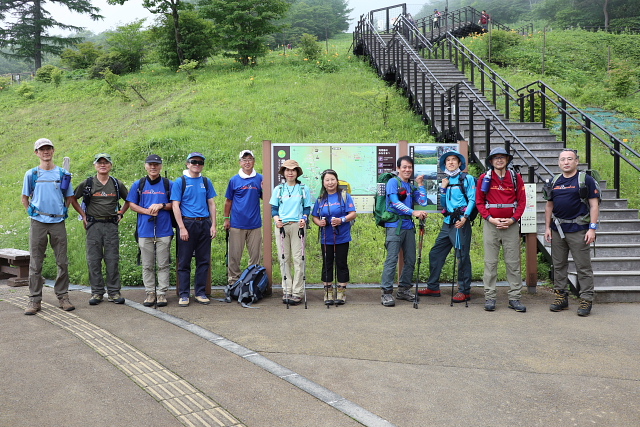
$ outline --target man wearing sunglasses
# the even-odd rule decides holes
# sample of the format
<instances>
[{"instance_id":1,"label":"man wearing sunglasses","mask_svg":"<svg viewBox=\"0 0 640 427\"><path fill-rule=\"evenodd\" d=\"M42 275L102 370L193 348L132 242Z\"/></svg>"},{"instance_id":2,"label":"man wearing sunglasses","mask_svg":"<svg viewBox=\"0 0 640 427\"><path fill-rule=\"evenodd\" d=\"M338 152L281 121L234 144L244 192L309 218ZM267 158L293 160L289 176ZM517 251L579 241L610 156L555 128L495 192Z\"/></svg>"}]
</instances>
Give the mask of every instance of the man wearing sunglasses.
<instances>
[{"instance_id":1,"label":"man wearing sunglasses","mask_svg":"<svg viewBox=\"0 0 640 427\"><path fill-rule=\"evenodd\" d=\"M197 151L188 155L186 162L187 172L175 181L171 193L171 198L174 213L179 230L177 256L177 270L179 282L179 306L184 307L189 306L191 266L191 257L195 254L196 268L194 288L195 300L201 304L209 304L210 300L205 293L208 272L211 261L211 241L216 235L216 208L214 199L217 195L211 181L202 175L205 162L205 156Z\"/></svg>"},{"instance_id":2,"label":"man wearing sunglasses","mask_svg":"<svg viewBox=\"0 0 640 427\"><path fill-rule=\"evenodd\" d=\"M249 265L256 265L261 263L262 232L261 234L262 221L260 207L262 196L262 188L263 176L254 170L255 158L253 152L249 150L244 150L239 153L240 169L238 173L230 179L225 196L226 198L224 209L224 227L228 234L228 283L233 285L241 276L240 263L245 243L249 254Z\"/></svg>"}]
</instances>

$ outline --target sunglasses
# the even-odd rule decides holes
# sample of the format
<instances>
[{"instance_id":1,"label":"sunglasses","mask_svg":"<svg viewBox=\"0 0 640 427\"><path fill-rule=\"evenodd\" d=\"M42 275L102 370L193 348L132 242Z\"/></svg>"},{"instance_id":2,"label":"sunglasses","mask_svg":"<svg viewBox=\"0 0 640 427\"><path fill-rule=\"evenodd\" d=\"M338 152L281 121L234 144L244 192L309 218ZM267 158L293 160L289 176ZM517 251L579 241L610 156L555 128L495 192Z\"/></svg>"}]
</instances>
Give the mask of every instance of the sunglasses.
<instances>
[{"instance_id":1,"label":"sunglasses","mask_svg":"<svg viewBox=\"0 0 640 427\"><path fill-rule=\"evenodd\" d=\"M202 160L190 160L189 163L193 165L201 165L201 166L205 164L206 163Z\"/></svg>"}]
</instances>

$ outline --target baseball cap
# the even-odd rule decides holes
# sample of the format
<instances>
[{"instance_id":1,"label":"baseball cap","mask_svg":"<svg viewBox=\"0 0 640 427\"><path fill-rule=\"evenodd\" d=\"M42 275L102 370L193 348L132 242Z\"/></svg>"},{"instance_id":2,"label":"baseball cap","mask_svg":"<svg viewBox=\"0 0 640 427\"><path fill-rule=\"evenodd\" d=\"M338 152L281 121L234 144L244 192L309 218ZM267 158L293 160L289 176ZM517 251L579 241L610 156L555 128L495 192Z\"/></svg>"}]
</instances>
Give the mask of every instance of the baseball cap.
<instances>
[{"instance_id":1,"label":"baseball cap","mask_svg":"<svg viewBox=\"0 0 640 427\"><path fill-rule=\"evenodd\" d=\"M37 140L34 145L34 151L44 146L49 146L54 147L54 145L49 139L45 138L41 138Z\"/></svg>"},{"instance_id":2,"label":"baseball cap","mask_svg":"<svg viewBox=\"0 0 640 427\"><path fill-rule=\"evenodd\" d=\"M151 154L146 158L145 163L156 163L161 164L163 163L162 159L159 155L155 154Z\"/></svg>"},{"instance_id":3,"label":"baseball cap","mask_svg":"<svg viewBox=\"0 0 640 427\"><path fill-rule=\"evenodd\" d=\"M255 158L255 156L251 150L244 150L240 152L239 157L240 161L245 155L250 155Z\"/></svg>"},{"instance_id":4,"label":"baseball cap","mask_svg":"<svg viewBox=\"0 0 640 427\"><path fill-rule=\"evenodd\" d=\"M195 157L199 157L203 159L204 160L206 160L205 156L201 153L197 152L193 152L188 155L186 160L188 161L192 158Z\"/></svg>"},{"instance_id":5,"label":"baseball cap","mask_svg":"<svg viewBox=\"0 0 640 427\"><path fill-rule=\"evenodd\" d=\"M109 163L114 164L110 155L105 153L101 153L95 155L93 164L95 164L102 158L103 158L109 162Z\"/></svg>"}]
</instances>

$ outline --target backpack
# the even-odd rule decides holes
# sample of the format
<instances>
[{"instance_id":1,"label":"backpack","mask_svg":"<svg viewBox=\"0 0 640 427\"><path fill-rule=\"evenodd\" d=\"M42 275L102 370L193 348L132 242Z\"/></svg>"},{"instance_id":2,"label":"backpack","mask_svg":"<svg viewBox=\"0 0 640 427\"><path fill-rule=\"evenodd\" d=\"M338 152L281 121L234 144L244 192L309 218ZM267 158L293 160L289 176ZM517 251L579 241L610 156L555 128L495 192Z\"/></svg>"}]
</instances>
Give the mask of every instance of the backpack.
<instances>
[{"instance_id":1,"label":"backpack","mask_svg":"<svg viewBox=\"0 0 640 427\"><path fill-rule=\"evenodd\" d=\"M162 179L167 197L169 201L168 204L171 204L170 196L171 196L170 182L168 178L163 177ZM142 199L142 192L147 180L147 176L143 176L138 182L139 186L138 187L138 191L139 203ZM169 212L170 214L172 228L177 228L178 225L172 208ZM137 224L136 229L135 235L137 241ZM205 188L209 189L208 186L205 182ZM184 195L184 182L183 185L183 189L182 191Z\"/></svg>"},{"instance_id":2,"label":"backpack","mask_svg":"<svg viewBox=\"0 0 640 427\"><path fill-rule=\"evenodd\" d=\"M265 267L258 265L249 265L242 273L240 277L235 283L227 285L225 289L225 302L229 303L233 300L237 300L244 307L248 307L252 304L262 299L265 291L269 284L269 279Z\"/></svg>"},{"instance_id":3,"label":"backpack","mask_svg":"<svg viewBox=\"0 0 640 427\"><path fill-rule=\"evenodd\" d=\"M507 168L507 171L510 172L510 177L511 175L514 190L517 194L518 189L517 180L517 174L513 168ZM492 178L493 170L491 167L485 174L484 180L490 183ZM513 204L513 208L516 209L518 205L517 199ZM500 207L509 207L510 205L501 204ZM489 209L489 203L487 200L486 205ZM490 188L484 193L486 194L489 192ZM497 205L492 206L497 208ZM485 182L481 185L484 186Z\"/></svg>"},{"instance_id":4,"label":"backpack","mask_svg":"<svg viewBox=\"0 0 640 427\"><path fill-rule=\"evenodd\" d=\"M28 213L30 217L34 214L38 214L50 217L61 217L65 219L68 217L68 210L67 205L63 207L63 215L47 213L39 211L34 205L30 203ZM31 169L32 173L32 177L30 187L30 196L32 199L34 193L38 178L38 166ZM60 188L62 195L63 203L66 198L65 193L66 189L63 189L63 180L65 179L65 175L70 174L63 168L59 167L60 179L53 182L60 183ZM67 188L70 181L68 178L67 183Z\"/></svg>"},{"instance_id":5,"label":"backpack","mask_svg":"<svg viewBox=\"0 0 640 427\"><path fill-rule=\"evenodd\" d=\"M587 172L582 171L578 171L579 191L579 195L582 203L584 203L590 209L589 198L589 191L586 185L586 178ZM543 198L548 201L552 198L553 189L557 181L563 174L556 174L552 180L547 180L543 187ZM598 204L600 204L602 199L601 193L599 186L598 181L594 178L598 196ZM590 223L590 213L577 218L585 223Z\"/></svg>"},{"instance_id":6,"label":"backpack","mask_svg":"<svg viewBox=\"0 0 640 427\"><path fill-rule=\"evenodd\" d=\"M448 187L453 187L458 186L460 187L464 198L468 206L469 200L466 191L466 184L465 186L467 176L472 177L474 187L476 181L473 176L469 175L465 172L460 172L459 184L452 184ZM475 204L469 216L469 221L472 222L477 218L478 214L478 210Z\"/></svg>"},{"instance_id":7,"label":"backpack","mask_svg":"<svg viewBox=\"0 0 640 427\"><path fill-rule=\"evenodd\" d=\"M384 227L387 222L398 222L397 234L399 234L402 223L400 220L405 219L409 219L412 217L408 215L402 215L389 211L387 208L386 183L393 178L397 179L398 181L399 188L402 187L402 180L397 176L397 172L386 172L378 176L376 194L374 197L374 208L373 215L377 226Z\"/></svg>"},{"instance_id":8,"label":"backpack","mask_svg":"<svg viewBox=\"0 0 640 427\"><path fill-rule=\"evenodd\" d=\"M33 192L34 192L38 177L38 167L35 167L31 169L32 173L32 177L30 190L30 195L33 196ZM54 182L58 183L62 183L63 180L65 176L68 172L64 169L60 167L59 168L60 176L60 180L57 180ZM60 188L63 194L63 199L65 198L64 195L65 190L62 189L62 185L61 184Z\"/></svg>"},{"instance_id":9,"label":"backpack","mask_svg":"<svg viewBox=\"0 0 640 427\"><path fill-rule=\"evenodd\" d=\"M90 203L92 195L91 193L92 189L93 180L93 176L88 177L85 183L85 188L83 192L83 197L81 206L84 212L86 212ZM108 177L113 181L118 199L117 211L119 211L121 207L119 200L123 197L120 191L120 183L117 179L112 176Z\"/></svg>"}]
</instances>

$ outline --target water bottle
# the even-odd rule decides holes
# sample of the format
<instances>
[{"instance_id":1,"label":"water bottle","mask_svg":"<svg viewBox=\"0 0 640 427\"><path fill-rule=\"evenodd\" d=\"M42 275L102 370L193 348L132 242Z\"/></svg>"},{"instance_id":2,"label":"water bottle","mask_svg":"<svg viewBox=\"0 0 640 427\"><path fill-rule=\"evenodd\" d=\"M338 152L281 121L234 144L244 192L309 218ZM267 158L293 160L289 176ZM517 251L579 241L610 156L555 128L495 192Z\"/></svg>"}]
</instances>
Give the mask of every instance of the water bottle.
<instances>
[{"instance_id":1,"label":"water bottle","mask_svg":"<svg viewBox=\"0 0 640 427\"><path fill-rule=\"evenodd\" d=\"M489 173L487 173L483 179L481 187L481 191L484 193L486 193L489 191L491 182L491 177Z\"/></svg>"},{"instance_id":2,"label":"water bottle","mask_svg":"<svg viewBox=\"0 0 640 427\"><path fill-rule=\"evenodd\" d=\"M71 180L72 175L69 173L65 173L62 178L61 181L61 190L66 191L69 187Z\"/></svg>"}]
</instances>

